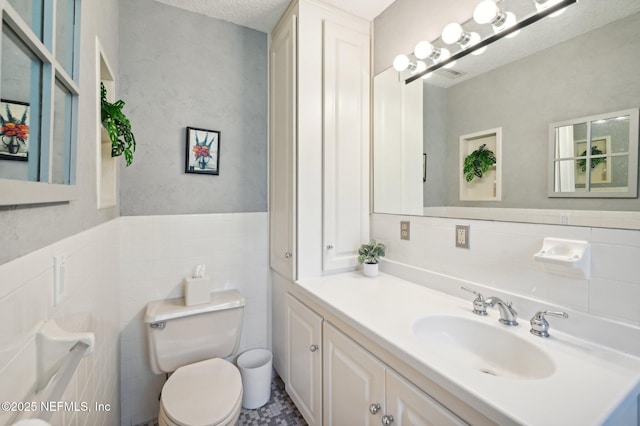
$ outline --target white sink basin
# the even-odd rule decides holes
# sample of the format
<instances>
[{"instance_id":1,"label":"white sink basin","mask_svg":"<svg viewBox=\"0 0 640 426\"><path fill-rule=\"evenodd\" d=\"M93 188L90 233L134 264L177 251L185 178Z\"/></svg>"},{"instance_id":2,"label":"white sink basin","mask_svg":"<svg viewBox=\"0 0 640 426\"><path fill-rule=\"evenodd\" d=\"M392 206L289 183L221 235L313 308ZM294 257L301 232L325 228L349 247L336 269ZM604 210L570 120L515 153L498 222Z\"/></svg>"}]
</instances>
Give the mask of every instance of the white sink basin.
<instances>
[{"instance_id":1,"label":"white sink basin","mask_svg":"<svg viewBox=\"0 0 640 426\"><path fill-rule=\"evenodd\" d=\"M443 361L452 364L457 368L468 368L487 375L523 380L541 379L552 375L556 369L552 360L544 351L508 330L497 324L493 326L482 322L455 316L439 315L425 316L415 321L412 326L413 334L421 340L434 348L434 355Z\"/></svg>"}]
</instances>

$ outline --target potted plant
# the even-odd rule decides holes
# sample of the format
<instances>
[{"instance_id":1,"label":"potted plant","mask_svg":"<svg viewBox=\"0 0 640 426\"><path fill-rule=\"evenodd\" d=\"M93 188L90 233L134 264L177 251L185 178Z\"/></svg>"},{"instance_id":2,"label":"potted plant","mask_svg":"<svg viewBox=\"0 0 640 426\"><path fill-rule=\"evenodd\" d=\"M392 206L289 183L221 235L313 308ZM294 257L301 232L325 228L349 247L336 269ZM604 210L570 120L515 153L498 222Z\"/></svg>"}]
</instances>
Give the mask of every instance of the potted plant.
<instances>
[{"instance_id":1,"label":"potted plant","mask_svg":"<svg viewBox=\"0 0 640 426\"><path fill-rule=\"evenodd\" d=\"M371 239L369 244L362 244L358 251L358 259L359 263L363 264L363 273L367 276L374 277L378 275L378 267L379 257L384 257L386 248L384 244L378 243L373 239Z\"/></svg>"},{"instance_id":2,"label":"potted plant","mask_svg":"<svg viewBox=\"0 0 640 426\"><path fill-rule=\"evenodd\" d=\"M486 148L486 144L482 144L481 146L466 157L464 161L463 172L467 182L471 182L476 177L481 178L488 169L496 163L496 159L495 155L491 150Z\"/></svg>"},{"instance_id":3,"label":"potted plant","mask_svg":"<svg viewBox=\"0 0 640 426\"><path fill-rule=\"evenodd\" d=\"M136 141L131 129L130 121L122 111L125 102L121 100L111 103L106 100L106 88L102 82L100 86L101 94L101 121L108 134L112 144L111 156L114 157L124 154L127 166L131 165L136 147Z\"/></svg>"}]
</instances>

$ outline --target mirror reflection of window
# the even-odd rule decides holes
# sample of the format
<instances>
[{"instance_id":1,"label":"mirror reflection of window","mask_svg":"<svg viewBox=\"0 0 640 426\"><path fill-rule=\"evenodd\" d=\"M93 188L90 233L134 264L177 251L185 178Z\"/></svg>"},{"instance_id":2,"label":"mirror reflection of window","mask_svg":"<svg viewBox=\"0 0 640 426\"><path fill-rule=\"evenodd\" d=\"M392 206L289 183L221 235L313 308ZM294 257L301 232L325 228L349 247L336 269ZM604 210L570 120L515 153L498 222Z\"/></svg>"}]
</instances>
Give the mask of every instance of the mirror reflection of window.
<instances>
[{"instance_id":1,"label":"mirror reflection of window","mask_svg":"<svg viewBox=\"0 0 640 426\"><path fill-rule=\"evenodd\" d=\"M638 109L633 109L585 118L581 118L551 125L552 130L553 162L553 192L550 196L568 196L573 193L584 193L576 196L613 197L635 197L636 191L637 167L631 161L632 155L637 155L638 143Z\"/></svg>"},{"instance_id":2,"label":"mirror reflection of window","mask_svg":"<svg viewBox=\"0 0 640 426\"><path fill-rule=\"evenodd\" d=\"M70 162L71 130L72 106L72 95L64 86L60 81L56 79L54 99L54 113L52 155L52 183L68 184L70 179L70 170L69 166Z\"/></svg>"},{"instance_id":3,"label":"mirror reflection of window","mask_svg":"<svg viewBox=\"0 0 640 426\"><path fill-rule=\"evenodd\" d=\"M2 143L0 147L0 178L39 181L39 148L40 142L39 135L42 92L39 82L42 74L43 64L5 23L2 32L2 59L0 97L0 114L2 127L0 131ZM16 133L16 129L23 125L23 130ZM14 148L17 143L18 147Z\"/></svg>"},{"instance_id":4,"label":"mirror reflection of window","mask_svg":"<svg viewBox=\"0 0 640 426\"><path fill-rule=\"evenodd\" d=\"M8 2L16 11L20 16L29 26L38 39L42 40L43 12L43 8L44 0L8 0Z\"/></svg>"},{"instance_id":5,"label":"mirror reflection of window","mask_svg":"<svg viewBox=\"0 0 640 426\"><path fill-rule=\"evenodd\" d=\"M73 26L75 11L75 0L58 0L56 7L56 44L55 55L57 60L61 64L68 74L72 75L73 67L73 57L74 35Z\"/></svg>"}]
</instances>

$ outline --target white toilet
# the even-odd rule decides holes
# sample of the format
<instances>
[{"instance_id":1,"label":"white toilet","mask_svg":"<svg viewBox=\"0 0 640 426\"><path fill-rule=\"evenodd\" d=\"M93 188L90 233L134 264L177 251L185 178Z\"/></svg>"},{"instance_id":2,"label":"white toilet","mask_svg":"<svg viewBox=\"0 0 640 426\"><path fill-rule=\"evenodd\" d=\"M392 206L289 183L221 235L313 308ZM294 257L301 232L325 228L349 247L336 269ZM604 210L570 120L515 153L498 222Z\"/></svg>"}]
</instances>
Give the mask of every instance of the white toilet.
<instances>
[{"instance_id":1,"label":"white toilet","mask_svg":"<svg viewBox=\"0 0 640 426\"><path fill-rule=\"evenodd\" d=\"M232 355L237 351L240 339L244 304L244 298L237 290L213 292L211 303L189 306L185 306L183 298L155 301L148 304L144 320L148 325L147 329L150 348L150 361L152 369L156 374L173 372L162 389L158 419L159 425L193 426L198 425L235 425L241 411L243 391L240 372L234 365L223 359Z\"/></svg>"}]
</instances>

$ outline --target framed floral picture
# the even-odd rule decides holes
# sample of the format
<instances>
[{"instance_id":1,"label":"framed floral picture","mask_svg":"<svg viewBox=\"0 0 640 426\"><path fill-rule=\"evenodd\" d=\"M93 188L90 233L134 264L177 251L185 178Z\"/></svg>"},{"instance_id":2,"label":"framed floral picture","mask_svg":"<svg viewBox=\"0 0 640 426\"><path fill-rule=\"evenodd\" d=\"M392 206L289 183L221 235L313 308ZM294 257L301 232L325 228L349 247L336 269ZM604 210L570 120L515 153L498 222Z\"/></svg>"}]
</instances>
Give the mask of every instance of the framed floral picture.
<instances>
[{"instance_id":1,"label":"framed floral picture","mask_svg":"<svg viewBox=\"0 0 640 426\"><path fill-rule=\"evenodd\" d=\"M28 103L6 100L2 99L0 102L0 159L9 160L27 161L29 149L29 139L30 127L29 122L30 114L30 108Z\"/></svg>"},{"instance_id":2,"label":"framed floral picture","mask_svg":"<svg viewBox=\"0 0 640 426\"><path fill-rule=\"evenodd\" d=\"M211 130L189 127L187 127L186 140L186 154L185 173L191 173L219 175L219 163L220 131Z\"/></svg>"}]
</instances>

